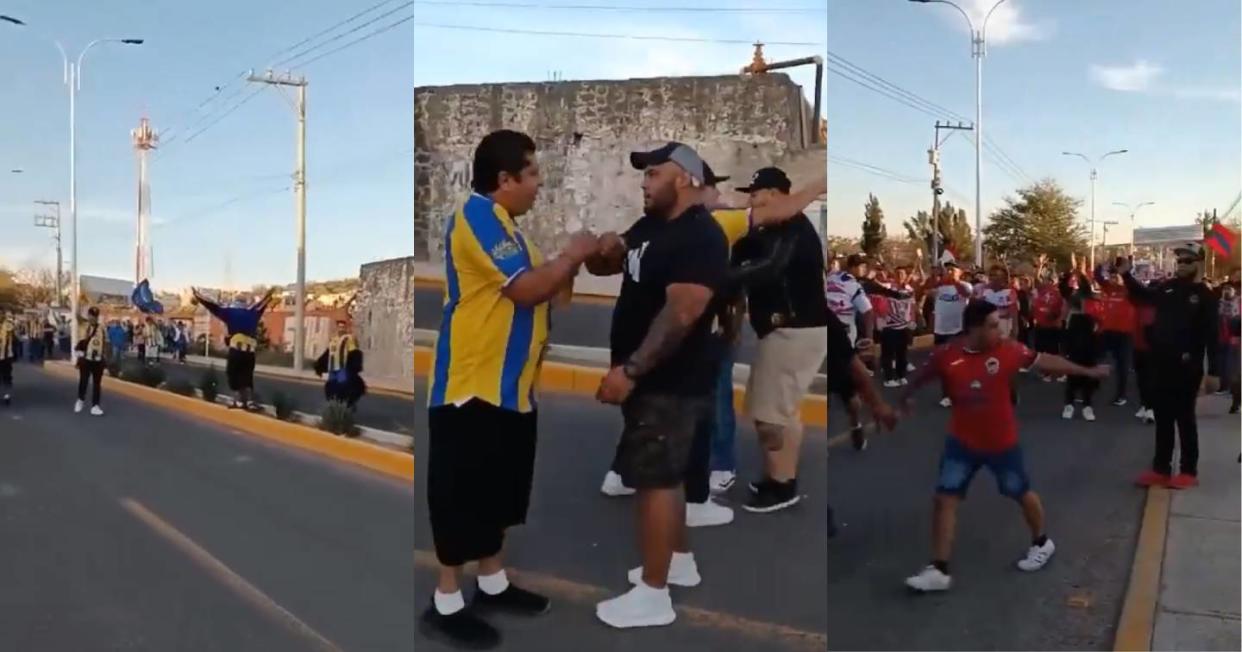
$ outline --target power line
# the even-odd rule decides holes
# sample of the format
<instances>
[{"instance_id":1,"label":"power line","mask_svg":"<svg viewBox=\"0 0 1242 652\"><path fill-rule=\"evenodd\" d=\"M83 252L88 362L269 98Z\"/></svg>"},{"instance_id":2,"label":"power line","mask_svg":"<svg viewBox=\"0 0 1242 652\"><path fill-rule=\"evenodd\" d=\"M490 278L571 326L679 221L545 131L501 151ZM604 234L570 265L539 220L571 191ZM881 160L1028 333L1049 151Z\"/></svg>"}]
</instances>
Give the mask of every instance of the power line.
<instances>
[{"instance_id":1,"label":"power line","mask_svg":"<svg viewBox=\"0 0 1242 652\"><path fill-rule=\"evenodd\" d=\"M626 5L530 3L458 1L429 0L415 0L414 5L435 6L507 8L520 9L592 10L605 11L659 12L668 13L748 13L755 14L778 13L808 13L821 14L826 13L826 7L821 9L806 7L724 7L720 6L706 7Z\"/></svg>"},{"instance_id":2,"label":"power line","mask_svg":"<svg viewBox=\"0 0 1242 652\"><path fill-rule=\"evenodd\" d=\"M377 9L394 1L395 0L383 0L371 6L310 36L271 55L268 59L273 60L277 57L282 55L335 30L354 21L363 16ZM403 6L407 6L412 3L408 3ZM276 67L273 63L270 67Z\"/></svg>"},{"instance_id":3,"label":"power line","mask_svg":"<svg viewBox=\"0 0 1242 652\"><path fill-rule=\"evenodd\" d=\"M408 7L412 5L413 1L408 1L363 23L303 50L302 51L279 60L267 66L269 68L280 68L324 46L337 41ZM412 15L404 20L413 19Z\"/></svg>"},{"instance_id":4,"label":"power line","mask_svg":"<svg viewBox=\"0 0 1242 652\"><path fill-rule=\"evenodd\" d=\"M228 207L243 201L271 195L290 190L290 185L277 189L268 189L238 194L220 203L153 226L153 230L186 222L207 215L214 214Z\"/></svg>"},{"instance_id":5,"label":"power line","mask_svg":"<svg viewBox=\"0 0 1242 652\"><path fill-rule=\"evenodd\" d=\"M356 39L348 42L338 47L319 54L311 59L293 64L292 68L303 68L324 58L342 51L392 29L413 19L415 15L411 15L379 28Z\"/></svg>"},{"instance_id":6,"label":"power line","mask_svg":"<svg viewBox=\"0 0 1242 652\"><path fill-rule=\"evenodd\" d=\"M879 176L887 177L893 180L905 183L924 183L926 180L919 179L905 175L877 166L838 155L830 153L828 157L829 161L850 167Z\"/></svg>"},{"instance_id":7,"label":"power line","mask_svg":"<svg viewBox=\"0 0 1242 652\"><path fill-rule=\"evenodd\" d=\"M200 135L222 120L255 97L265 89L262 86L255 89L239 102L220 115L215 119L185 139L186 144L191 142Z\"/></svg>"},{"instance_id":8,"label":"power line","mask_svg":"<svg viewBox=\"0 0 1242 652\"><path fill-rule=\"evenodd\" d=\"M722 39L644 35L638 35L532 30L420 22L415 21L414 26L444 29L541 36L554 36L611 39L678 42L753 45L755 41L744 39ZM795 42L762 40L765 45L796 46L824 46L823 42Z\"/></svg>"}]
</instances>

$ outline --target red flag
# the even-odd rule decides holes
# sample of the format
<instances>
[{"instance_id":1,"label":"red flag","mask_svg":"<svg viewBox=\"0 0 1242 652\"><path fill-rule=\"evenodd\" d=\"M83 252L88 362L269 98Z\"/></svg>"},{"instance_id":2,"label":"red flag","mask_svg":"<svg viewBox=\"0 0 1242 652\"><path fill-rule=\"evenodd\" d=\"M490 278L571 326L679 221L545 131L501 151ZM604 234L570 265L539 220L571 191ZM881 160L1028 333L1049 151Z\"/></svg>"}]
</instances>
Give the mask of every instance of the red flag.
<instances>
[{"instance_id":1,"label":"red flag","mask_svg":"<svg viewBox=\"0 0 1242 652\"><path fill-rule=\"evenodd\" d=\"M1231 256L1238 236L1230 229L1219 223L1214 225L1206 235L1203 243L1221 256L1226 258Z\"/></svg>"}]
</instances>

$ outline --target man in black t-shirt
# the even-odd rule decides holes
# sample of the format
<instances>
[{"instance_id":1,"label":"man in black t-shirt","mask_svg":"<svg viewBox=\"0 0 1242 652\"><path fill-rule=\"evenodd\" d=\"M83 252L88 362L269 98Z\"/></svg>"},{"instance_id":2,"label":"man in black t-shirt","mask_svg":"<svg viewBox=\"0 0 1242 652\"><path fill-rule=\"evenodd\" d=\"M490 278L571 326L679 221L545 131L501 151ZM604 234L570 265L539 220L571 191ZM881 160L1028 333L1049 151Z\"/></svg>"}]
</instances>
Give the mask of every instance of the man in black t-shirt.
<instances>
[{"instance_id":1,"label":"man in black t-shirt","mask_svg":"<svg viewBox=\"0 0 1242 652\"><path fill-rule=\"evenodd\" d=\"M754 420L765 458L764 477L751 485L753 495L744 508L755 513L773 512L796 504L800 498L797 487L797 468L802 437L801 402L827 354L829 308L823 287L824 260L817 231L804 214L790 220L754 230L736 245L733 254L735 264L761 258L770 250L784 246L789 252L764 282L751 284L747 289L750 322L760 340L746 390L746 411ZM751 206L760 206L790 191L791 183L784 171L773 166L756 171L749 186L738 190L749 194Z\"/></svg>"},{"instance_id":2,"label":"man in black t-shirt","mask_svg":"<svg viewBox=\"0 0 1242 652\"><path fill-rule=\"evenodd\" d=\"M622 237L626 248L622 286L614 308L610 340L612 366L596 394L601 401L621 405L624 424L618 456L619 471L626 486L637 490L642 567L631 572L632 591L597 605L597 616L608 625L621 628L668 625L675 620L667 585L696 586L701 580L692 555L673 551L686 550L685 503L681 489L697 424L711 408L719 351L712 334L709 304L728 272L728 246L723 231L698 200L707 177L703 161L693 149L680 143L670 143L656 150L631 154L631 164L643 172L644 215Z\"/></svg>"}]
</instances>

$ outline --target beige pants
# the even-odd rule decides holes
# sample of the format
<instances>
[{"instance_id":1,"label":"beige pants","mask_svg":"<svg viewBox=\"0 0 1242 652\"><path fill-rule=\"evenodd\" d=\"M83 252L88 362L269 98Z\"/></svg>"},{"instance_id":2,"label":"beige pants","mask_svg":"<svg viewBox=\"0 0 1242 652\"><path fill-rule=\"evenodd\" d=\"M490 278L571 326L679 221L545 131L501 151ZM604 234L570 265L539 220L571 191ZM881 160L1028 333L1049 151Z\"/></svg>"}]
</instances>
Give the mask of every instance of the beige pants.
<instances>
[{"instance_id":1,"label":"beige pants","mask_svg":"<svg viewBox=\"0 0 1242 652\"><path fill-rule=\"evenodd\" d=\"M793 428L801 426L801 403L827 355L827 327L812 328L783 328L775 330L759 340L756 356L750 372L746 395L746 412L756 421Z\"/></svg>"}]
</instances>

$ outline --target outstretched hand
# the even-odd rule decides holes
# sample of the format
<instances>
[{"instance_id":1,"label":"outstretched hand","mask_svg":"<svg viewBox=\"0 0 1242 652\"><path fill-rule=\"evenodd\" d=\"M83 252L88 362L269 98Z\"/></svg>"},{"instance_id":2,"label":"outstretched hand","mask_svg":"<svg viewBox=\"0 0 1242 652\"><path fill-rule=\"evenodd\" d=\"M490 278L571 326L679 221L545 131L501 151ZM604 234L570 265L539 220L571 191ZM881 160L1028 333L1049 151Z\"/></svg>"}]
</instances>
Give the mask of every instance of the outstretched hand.
<instances>
[{"instance_id":1,"label":"outstretched hand","mask_svg":"<svg viewBox=\"0 0 1242 652\"><path fill-rule=\"evenodd\" d=\"M1111 374L1111 367L1106 364L1100 364L1088 369L1087 377L1099 380L1103 380L1109 378Z\"/></svg>"},{"instance_id":2,"label":"outstretched hand","mask_svg":"<svg viewBox=\"0 0 1242 652\"><path fill-rule=\"evenodd\" d=\"M898 421L898 413L893 407L886 402L881 401L878 405L873 406L871 410L876 423L883 427L884 430L891 431L894 429Z\"/></svg>"}]
</instances>

